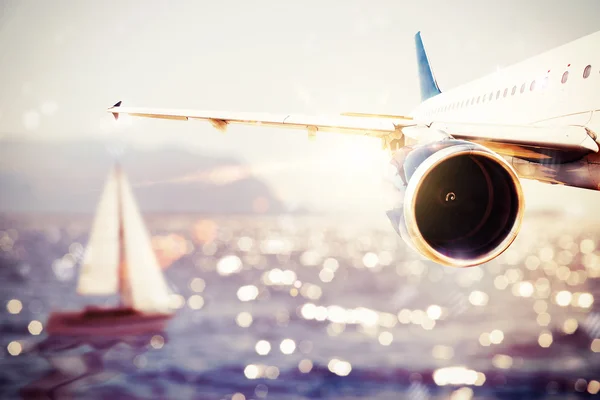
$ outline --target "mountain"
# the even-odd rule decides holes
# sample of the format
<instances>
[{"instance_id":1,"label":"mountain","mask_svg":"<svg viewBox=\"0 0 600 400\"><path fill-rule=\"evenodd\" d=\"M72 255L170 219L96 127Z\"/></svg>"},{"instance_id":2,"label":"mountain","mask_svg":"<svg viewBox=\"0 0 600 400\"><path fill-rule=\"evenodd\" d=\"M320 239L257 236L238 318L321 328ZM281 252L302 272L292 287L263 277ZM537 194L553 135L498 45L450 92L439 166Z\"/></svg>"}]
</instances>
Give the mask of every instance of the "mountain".
<instances>
[{"instance_id":1,"label":"mountain","mask_svg":"<svg viewBox=\"0 0 600 400\"><path fill-rule=\"evenodd\" d=\"M248 166L236 159L196 154L176 148L145 151L130 148L120 149L103 142L40 142L11 140L0 143L0 212L67 212L92 213L95 209L108 173L115 161L114 153L122 153L119 160L128 177L142 211L151 212L192 212L217 214L256 213L276 214L286 212L285 206L265 183L253 176Z\"/></svg>"}]
</instances>

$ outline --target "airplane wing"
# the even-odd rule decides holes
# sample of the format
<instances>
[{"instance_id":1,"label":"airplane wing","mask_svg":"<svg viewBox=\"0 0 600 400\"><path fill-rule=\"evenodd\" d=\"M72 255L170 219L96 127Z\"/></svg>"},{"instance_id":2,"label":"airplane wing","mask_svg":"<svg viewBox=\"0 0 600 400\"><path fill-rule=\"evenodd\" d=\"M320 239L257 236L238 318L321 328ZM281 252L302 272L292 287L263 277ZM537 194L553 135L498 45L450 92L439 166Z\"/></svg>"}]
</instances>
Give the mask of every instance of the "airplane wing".
<instances>
[{"instance_id":1,"label":"airplane wing","mask_svg":"<svg viewBox=\"0 0 600 400\"><path fill-rule=\"evenodd\" d=\"M304 129L308 131L309 135L314 135L317 131L355 134L383 138L398 131L403 127L411 126L417 124L411 119L406 117L393 119L378 119L365 117L345 116L324 117L314 116L234 112L186 110L155 109L131 107L121 107L121 101L107 110L117 119L120 114L127 114L131 116L185 121L192 120L202 120L210 122L214 127L220 130L225 130L228 124L240 124Z\"/></svg>"},{"instance_id":2,"label":"airplane wing","mask_svg":"<svg viewBox=\"0 0 600 400\"><path fill-rule=\"evenodd\" d=\"M531 158L548 158L543 149L564 152L575 152L584 154L600 151L599 147L592 132L581 126L533 126L462 123L427 122L414 120L410 117L374 114L349 113L338 116L313 116L213 111L183 110L125 107L119 102L107 110L117 119L121 113L140 117L188 121L189 120L202 120L210 122L218 130L224 131L229 124L238 124L305 129L311 138L318 132L333 132L362 135L383 139L384 143L404 135L419 142L430 131L436 139L441 136L478 142L503 155Z\"/></svg>"}]
</instances>

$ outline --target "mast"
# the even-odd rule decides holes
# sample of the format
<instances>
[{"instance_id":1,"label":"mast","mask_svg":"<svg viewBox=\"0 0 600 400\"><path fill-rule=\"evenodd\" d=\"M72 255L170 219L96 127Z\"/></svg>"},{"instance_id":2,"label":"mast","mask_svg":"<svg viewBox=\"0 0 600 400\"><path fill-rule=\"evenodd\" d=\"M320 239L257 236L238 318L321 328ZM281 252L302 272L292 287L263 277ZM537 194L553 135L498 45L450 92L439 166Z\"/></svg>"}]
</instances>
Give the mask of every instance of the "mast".
<instances>
[{"instance_id":1,"label":"mast","mask_svg":"<svg viewBox=\"0 0 600 400\"><path fill-rule=\"evenodd\" d=\"M118 233L118 246L119 258L118 277L118 291L120 295L120 306L127 306L131 303L129 289L129 280L127 271L126 250L124 234L122 191L122 172L120 164L117 162L115 166L115 174L117 178L117 203Z\"/></svg>"}]
</instances>

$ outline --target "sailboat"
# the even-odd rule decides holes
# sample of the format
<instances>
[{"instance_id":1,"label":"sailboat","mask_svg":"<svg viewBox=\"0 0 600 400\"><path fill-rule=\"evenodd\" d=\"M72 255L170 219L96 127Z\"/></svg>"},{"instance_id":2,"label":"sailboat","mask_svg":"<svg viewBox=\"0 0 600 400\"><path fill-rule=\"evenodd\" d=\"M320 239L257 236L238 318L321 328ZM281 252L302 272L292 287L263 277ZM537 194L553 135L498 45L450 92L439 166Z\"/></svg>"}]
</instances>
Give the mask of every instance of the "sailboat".
<instances>
[{"instance_id":1,"label":"sailboat","mask_svg":"<svg viewBox=\"0 0 600 400\"><path fill-rule=\"evenodd\" d=\"M163 330L169 318L174 315L169 306L170 292L151 244L150 237L133 195L128 179L118 164L110 172L97 208L88 245L87 245L78 282L77 293L81 295L103 295L120 294L120 303L117 307L107 308L89 306L78 312L56 312L51 314L46 327L48 334L75 335L118 335L139 334Z\"/></svg>"}]
</instances>

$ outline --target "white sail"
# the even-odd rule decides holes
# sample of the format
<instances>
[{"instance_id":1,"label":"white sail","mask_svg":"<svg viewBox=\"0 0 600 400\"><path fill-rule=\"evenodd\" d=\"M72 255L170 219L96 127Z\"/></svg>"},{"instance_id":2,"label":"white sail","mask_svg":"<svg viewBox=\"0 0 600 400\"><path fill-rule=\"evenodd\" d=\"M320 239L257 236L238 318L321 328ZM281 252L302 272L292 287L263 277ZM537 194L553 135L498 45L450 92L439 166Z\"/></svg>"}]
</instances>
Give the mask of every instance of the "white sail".
<instances>
[{"instance_id":1,"label":"white sail","mask_svg":"<svg viewBox=\"0 0 600 400\"><path fill-rule=\"evenodd\" d=\"M117 293L118 289L118 272L120 252L119 233L118 190L117 170L113 169L110 173L104 187L100 202L97 207L90 237L85 253L78 283L77 292L86 295L105 295Z\"/></svg>"},{"instance_id":2,"label":"white sail","mask_svg":"<svg viewBox=\"0 0 600 400\"><path fill-rule=\"evenodd\" d=\"M123 229L124 237L124 275L126 284L121 286L121 295L124 303L142 312L149 312L170 313L169 303L170 293L152 246L149 233L145 226L141 215L135 201L131 188L125 175L120 173L120 184Z\"/></svg>"}]
</instances>

